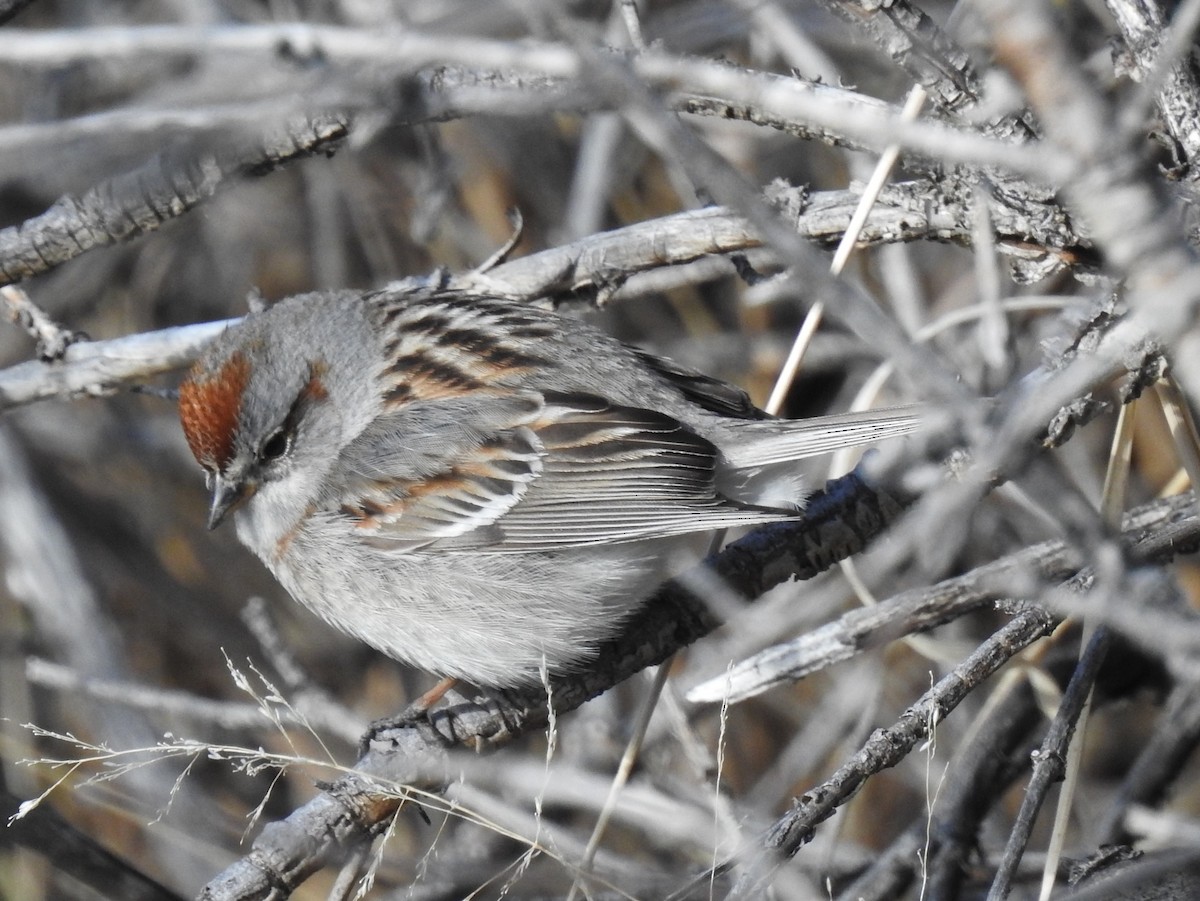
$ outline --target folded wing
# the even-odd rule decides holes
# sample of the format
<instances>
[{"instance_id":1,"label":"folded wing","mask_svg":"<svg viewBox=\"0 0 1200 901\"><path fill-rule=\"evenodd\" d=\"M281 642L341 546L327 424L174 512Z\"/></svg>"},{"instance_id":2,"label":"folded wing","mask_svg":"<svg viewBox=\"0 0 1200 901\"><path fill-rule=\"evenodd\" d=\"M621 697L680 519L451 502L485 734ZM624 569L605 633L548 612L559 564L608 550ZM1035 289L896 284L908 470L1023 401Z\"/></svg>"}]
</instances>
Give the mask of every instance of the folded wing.
<instances>
[{"instance_id":1,"label":"folded wing","mask_svg":"<svg viewBox=\"0 0 1200 901\"><path fill-rule=\"evenodd\" d=\"M662 537L790 518L795 512L740 504L721 495L715 484L720 454L715 446L667 414L613 404L591 395L546 395L539 407L529 404L501 426L453 449L435 471L419 475L377 473L364 481L363 503L342 505L341 510L373 545L404 550L436 549L440 552L487 550L493 552L549 550Z\"/></svg>"}]
</instances>

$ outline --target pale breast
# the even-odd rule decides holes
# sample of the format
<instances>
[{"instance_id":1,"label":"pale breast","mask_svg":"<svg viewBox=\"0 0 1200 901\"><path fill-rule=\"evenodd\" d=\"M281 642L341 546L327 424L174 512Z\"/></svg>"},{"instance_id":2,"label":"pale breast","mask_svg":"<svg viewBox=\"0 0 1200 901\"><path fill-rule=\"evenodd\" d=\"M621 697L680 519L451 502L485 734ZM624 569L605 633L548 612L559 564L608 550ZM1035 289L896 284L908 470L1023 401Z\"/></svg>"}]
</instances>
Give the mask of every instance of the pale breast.
<instances>
[{"instance_id":1,"label":"pale breast","mask_svg":"<svg viewBox=\"0 0 1200 901\"><path fill-rule=\"evenodd\" d=\"M527 554L391 552L362 543L337 523L326 521L297 534L284 555L269 565L290 593L324 620L392 657L439 676L454 676L480 686L508 687L539 682L542 668L564 673L587 663L600 643L617 632L627 617L674 569L665 551L681 544L677 541L616 545Z\"/></svg>"}]
</instances>

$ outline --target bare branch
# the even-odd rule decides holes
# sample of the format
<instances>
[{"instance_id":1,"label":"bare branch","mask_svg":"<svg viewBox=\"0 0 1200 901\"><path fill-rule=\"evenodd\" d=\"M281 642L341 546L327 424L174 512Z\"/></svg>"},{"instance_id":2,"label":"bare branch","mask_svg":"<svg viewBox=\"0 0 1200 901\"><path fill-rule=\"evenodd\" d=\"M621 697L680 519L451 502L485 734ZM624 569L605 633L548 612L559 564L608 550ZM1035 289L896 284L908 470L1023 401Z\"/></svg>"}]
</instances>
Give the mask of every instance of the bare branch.
<instances>
[{"instance_id":1,"label":"bare branch","mask_svg":"<svg viewBox=\"0 0 1200 901\"><path fill-rule=\"evenodd\" d=\"M561 45L458 39L452 42L410 30L385 32L296 24L197 29L164 26L88 30L97 40L85 41L70 33L21 33L11 64L44 65L91 59L109 60L158 54L191 56L198 53L249 52L276 54L282 44L299 54L314 54L343 62L404 61L404 71L414 72L432 65L456 65L484 71L523 73L548 78L579 79L581 69L576 51ZM996 166L1054 186L1070 175L1071 161L1048 148L1032 149L933 122L907 122L895 108L881 108L879 103L852 92L648 49L629 60L632 70L647 85L661 91L710 96L747 109L760 109L765 117L825 129L879 151L893 142L930 159L975 166Z\"/></svg>"},{"instance_id":2,"label":"bare branch","mask_svg":"<svg viewBox=\"0 0 1200 901\"><path fill-rule=\"evenodd\" d=\"M44 362L61 359L67 348L81 337L54 322L39 308L35 305L24 291L13 285L0 286L0 296L8 306L11 319L28 332L35 339L37 356Z\"/></svg>"},{"instance_id":3,"label":"bare branch","mask_svg":"<svg viewBox=\"0 0 1200 901\"><path fill-rule=\"evenodd\" d=\"M29 361L0 372L0 410L52 397L98 396L110 393L131 382L140 382L152 376L177 369L191 362L205 345L232 322L222 321L134 335L102 342L78 342L68 347L61 360L48 362Z\"/></svg>"},{"instance_id":4,"label":"bare branch","mask_svg":"<svg viewBox=\"0 0 1200 901\"><path fill-rule=\"evenodd\" d=\"M63 197L42 215L15 227L0 230L0 282L10 283L40 274L87 251L148 233L209 197L233 177L269 171L273 167L317 151L346 136L347 122L342 116L317 116L270 130L245 143L219 148L198 157L190 150L159 155L143 167L99 185L78 198Z\"/></svg>"},{"instance_id":5,"label":"bare branch","mask_svg":"<svg viewBox=\"0 0 1200 901\"><path fill-rule=\"evenodd\" d=\"M1186 50L1191 44L1190 35L1184 36L1177 42L1184 52L1179 58L1164 61L1167 65L1161 76L1157 69L1163 61L1158 59L1165 48L1164 41L1169 35L1165 13L1156 0L1106 0L1106 6L1120 29L1132 61L1132 73L1138 81L1161 77L1161 84L1156 86L1158 108L1171 138L1176 144L1180 158L1179 174L1195 180L1195 162L1200 154L1200 81Z\"/></svg>"},{"instance_id":6,"label":"bare branch","mask_svg":"<svg viewBox=\"0 0 1200 901\"><path fill-rule=\"evenodd\" d=\"M979 684L1032 642L1049 633L1055 624L1055 619L1042 610L1031 608L1017 616L986 641L965 661L937 683L910 707L892 727L876 730L866 744L825 782L805 793L788 813L775 824L765 838L766 853L748 862L745 867L746 874L729 894L729 898L755 897L778 860L791 856L813 836L815 828L861 789L869 777L900 762Z\"/></svg>"}]
</instances>

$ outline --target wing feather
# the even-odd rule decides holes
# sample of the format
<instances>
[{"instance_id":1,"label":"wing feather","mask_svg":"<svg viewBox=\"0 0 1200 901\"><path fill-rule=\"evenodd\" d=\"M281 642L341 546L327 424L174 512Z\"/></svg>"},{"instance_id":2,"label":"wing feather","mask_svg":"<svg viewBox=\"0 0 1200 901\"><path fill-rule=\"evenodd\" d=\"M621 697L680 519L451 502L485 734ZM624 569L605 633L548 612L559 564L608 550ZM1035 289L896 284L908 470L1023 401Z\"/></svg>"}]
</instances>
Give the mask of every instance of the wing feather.
<instances>
[{"instance_id":1,"label":"wing feather","mask_svg":"<svg viewBox=\"0 0 1200 901\"><path fill-rule=\"evenodd\" d=\"M670 536L789 518L789 511L743 505L722 496L715 485L720 451L710 442L665 413L611 404L593 395L547 395L539 409L526 403L523 416L513 417L473 446L457 445L435 474L378 481L370 504L342 508L372 545L403 551L420 550L514 552L558 549Z\"/></svg>"},{"instance_id":2,"label":"wing feather","mask_svg":"<svg viewBox=\"0 0 1200 901\"><path fill-rule=\"evenodd\" d=\"M496 522L521 500L529 485L541 474L543 453L536 436L528 428L514 428L490 437L450 461L441 472L425 477L376 480L370 505L344 505L341 512L355 521L355 526L374 542L410 550L474 534Z\"/></svg>"}]
</instances>

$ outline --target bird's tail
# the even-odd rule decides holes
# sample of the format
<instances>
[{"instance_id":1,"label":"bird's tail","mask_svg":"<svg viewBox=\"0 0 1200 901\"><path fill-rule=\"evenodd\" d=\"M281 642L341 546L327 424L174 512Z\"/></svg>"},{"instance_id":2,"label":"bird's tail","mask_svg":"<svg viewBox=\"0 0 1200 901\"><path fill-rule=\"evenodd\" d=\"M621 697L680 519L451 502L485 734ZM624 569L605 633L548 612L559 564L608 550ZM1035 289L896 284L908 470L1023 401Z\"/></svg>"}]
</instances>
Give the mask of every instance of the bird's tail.
<instances>
[{"instance_id":1,"label":"bird's tail","mask_svg":"<svg viewBox=\"0 0 1200 901\"><path fill-rule=\"evenodd\" d=\"M767 420L739 425L740 438L735 447L724 447L725 458L735 468L757 468L829 453L843 448L857 446L912 433L919 428L929 409L918 404L825 416L804 420Z\"/></svg>"}]
</instances>

